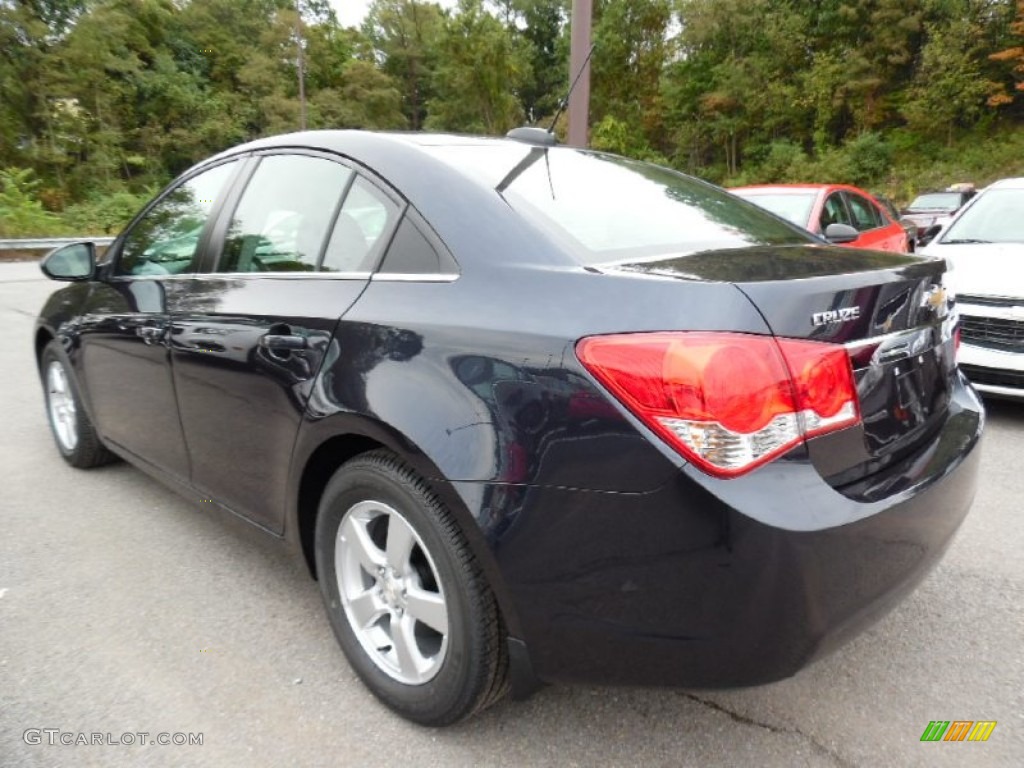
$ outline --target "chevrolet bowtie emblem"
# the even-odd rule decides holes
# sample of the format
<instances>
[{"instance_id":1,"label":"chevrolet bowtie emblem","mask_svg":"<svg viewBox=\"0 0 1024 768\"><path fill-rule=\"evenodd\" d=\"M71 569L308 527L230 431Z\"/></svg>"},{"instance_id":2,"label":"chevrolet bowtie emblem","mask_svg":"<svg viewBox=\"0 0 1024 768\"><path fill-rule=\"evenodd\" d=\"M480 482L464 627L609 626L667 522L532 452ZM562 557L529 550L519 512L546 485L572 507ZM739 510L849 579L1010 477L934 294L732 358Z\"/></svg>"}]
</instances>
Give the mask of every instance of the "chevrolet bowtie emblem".
<instances>
[{"instance_id":1,"label":"chevrolet bowtie emblem","mask_svg":"<svg viewBox=\"0 0 1024 768\"><path fill-rule=\"evenodd\" d=\"M931 307L939 318L944 317L949 311L948 291L943 285L932 285L922 296L921 307Z\"/></svg>"}]
</instances>

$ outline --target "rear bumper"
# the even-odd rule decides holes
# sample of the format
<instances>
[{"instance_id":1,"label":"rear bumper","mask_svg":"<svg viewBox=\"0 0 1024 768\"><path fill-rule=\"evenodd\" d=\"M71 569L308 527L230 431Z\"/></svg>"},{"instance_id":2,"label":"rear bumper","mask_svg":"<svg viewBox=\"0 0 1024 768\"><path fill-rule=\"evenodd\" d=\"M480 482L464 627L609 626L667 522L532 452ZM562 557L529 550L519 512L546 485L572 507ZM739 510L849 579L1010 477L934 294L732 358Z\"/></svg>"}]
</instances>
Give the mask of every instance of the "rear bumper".
<instances>
[{"instance_id":1,"label":"rear bumper","mask_svg":"<svg viewBox=\"0 0 1024 768\"><path fill-rule=\"evenodd\" d=\"M880 501L860 502L826 485L805 456L791 456L737 480L718 481L685 467L670 484L644 494L599 493L550 488L499 489L494 504L512 501L501 532L491 531L488 537L518 616L533 669L542 680L706 687L749 686L787 677L865 628L910 592L938 561L968 511L975 492L983 414L980 404L967 387L958 389L948 421L928 445L900 466L896 492Z\"/></svg>"}]
</instances>

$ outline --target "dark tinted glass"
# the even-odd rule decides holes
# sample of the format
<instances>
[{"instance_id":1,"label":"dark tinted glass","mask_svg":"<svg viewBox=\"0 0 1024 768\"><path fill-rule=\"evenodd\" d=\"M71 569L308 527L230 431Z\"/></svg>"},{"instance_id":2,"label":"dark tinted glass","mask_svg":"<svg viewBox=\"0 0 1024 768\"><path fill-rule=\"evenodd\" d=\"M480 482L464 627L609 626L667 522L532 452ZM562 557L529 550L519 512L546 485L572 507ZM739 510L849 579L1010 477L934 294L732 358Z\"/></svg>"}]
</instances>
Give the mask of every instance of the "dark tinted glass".
<instances>
[{"instance_id":1,"label":"dark tinted glass","mask_svg":"<svg viewBox=\"0 0 1024 768\"><path fill-rule=\"evenodd\" d=\"M407 216L399 225L380 270L381 273L404 274L433 274L441 271L441 261L437 251Z\"/></svg>"},{"instance_id":2,"label":"dark tinted glass","mask_svg":"<svg viewBox=\"0 0 1024 768\"><path fill-rule=\"evenodd\" d=\"M658 166L617 157L564 148L541 151L512 143L428 146L424 150L495 188L532 151L535 160L505 186L502 195L514 209L561 241L582 263L598 263L647 256L659 256L747 246L816 243L808 234L766 213L760 208L711 185Z\"/></svg>"},{"instance_id":3,"label":"dark tinted glass","mask_svg":"<svg viewBox=\"0 0 1024 768\"><path fill-rule=\"evenodd\" d=\"M323 263L323 270L336 272L367 271L374 265L392 230L394 221L398 214L398 205L362 177L357 177L351 186L335 224Z\"/></svg>"},{"instance_id":4,"label":"dark tinted glass","mask_svg":"<svg viewBox=\"0 0 1024 768\"><path fill-rule=\"evenodd\" d=\"M824 233L828 225L835 223L840 223L853 226L853 223L842 199L841 194L837 193L830 194L824 203L820 217L820 230Z\"/></svg>"},{"instance_id":5,"label":"dark tinted glass","mask_svg":"<svg viewBox=\"0 0 1024 768\"><path fill-rule=\"evenodd\" d=\"M117 268L117 274L142 275L160 275L181 273L190 269L204 225L214 205L236 165L233 161L215 167L191 178L169 193L142 218L136 224L126 236Z\"/></svg>"},{"instance_id":6,"label":"dark tinted glass","mask_svg":"<svg viewBox=\"0 0 1024 768\"><path fill-rule=\"evenodd\" d=\"M297 155L275 155L264 158L250 180L232 217L218 268L219 272L315 271L335 209L352 171L337 163L321 158Z\"/></svg>"}]
</instances>

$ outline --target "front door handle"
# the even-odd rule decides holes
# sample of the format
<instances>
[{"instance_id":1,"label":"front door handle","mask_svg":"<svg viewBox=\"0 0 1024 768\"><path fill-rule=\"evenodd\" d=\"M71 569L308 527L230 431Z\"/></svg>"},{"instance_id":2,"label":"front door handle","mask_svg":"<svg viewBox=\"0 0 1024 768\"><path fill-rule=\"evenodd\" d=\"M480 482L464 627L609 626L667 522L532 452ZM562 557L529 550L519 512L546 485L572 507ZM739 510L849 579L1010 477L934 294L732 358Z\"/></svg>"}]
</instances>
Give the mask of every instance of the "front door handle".
<instances>
[{"instance_id":1,"label":"front door handle","mask_svg":"<svg viewBox=\"0 0 1024 768\"><path fill-rule=\"evenodd\" d=\"M308 342L307 337L289 334L265 334L259 338L258 344L262 348L274 352L292 352L302 350L308 348Z\"/></svg>"}]
</instances>

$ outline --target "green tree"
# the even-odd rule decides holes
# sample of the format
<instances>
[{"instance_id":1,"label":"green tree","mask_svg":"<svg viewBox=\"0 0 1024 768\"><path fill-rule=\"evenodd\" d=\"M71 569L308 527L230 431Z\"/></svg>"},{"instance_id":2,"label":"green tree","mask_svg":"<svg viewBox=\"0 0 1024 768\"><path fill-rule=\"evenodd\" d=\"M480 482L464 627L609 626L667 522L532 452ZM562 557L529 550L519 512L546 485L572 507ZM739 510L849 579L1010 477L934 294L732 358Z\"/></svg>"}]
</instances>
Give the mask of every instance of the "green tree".
<instances>
[{"instance_id":1,"label":"green tree","mask_svg":"<svg viewBox=\"0 0 1024 768\"><path fill-rule=\"evenodd\" d=\"M433 80L434 95L428 103L428 115L424 125L427 129L479 133L494 135L502 134L522 121L523 111L517 92L529 80L530 72L528 48L495 17L486 11L481 0L461 0L454 13L445 19L443 32L438 47L439 57Z\"/></svg>"},{"instance_id":2,"label":"green tree","mask_svg":"<svg viewBox=\"0 0 1024 768\"><path fill-rule=\"evenodd\" d=\"M902 112L912 130L926 136L944 136L947 146L952 146L956 125L973 123L982 111L987 95L992 92L994 84L985 80L979 59L978 28L967 19L958 19L946 26L928 25L926 29L927 40L923 47L913 81L907 92Z\"/></svg>"},{"instance_id":3,"label":"green tree","mask_svg":"<svg viewBox=\"0 0 1024 768\"><path fill-rule=\"evenodd\" d=\"M661 74L670 57L671 45L668 39L669 26L672 19L672 4L670 0L645 0L641 3L622 0L606 0L596 5L593 36L595 47L592 63L591 124L598 124L608 115L635 126L647 147L655 147L662 143L664 135L662 92L660 86Z\"/></svg>"},{"instance_id":4,"label":"green tree","mask_svg":"<svg viewBox=\"0 0 1024 768\"><path fill-rule=\"evenodd\" d=\"M414 0L374 0L362 28L380 59L383 71L398 83L409 127L416 131L422 128L427 115L427 104L434 94L433 84L438 61L440 41L444 31L444 15L439 4Z\"/></svg>"},{"instance_id":5,"label":"green tree","mask_svg":"<svg viewBox=\"0 0 1024 768\"><path fill-rule=\"evenodd\" d=\"M1013 87L1008 89L1004 83L996 88L987 101L990 106L999 106L1012 103L1017 93L1024 90L1024 0L1019 0L1016 4L1016 14L1009 26L1009 36L1012 44L1008 47L990 54L990 59L1008 66L1008 79L1012 79Z\"/></svg>"}]
</instances>

